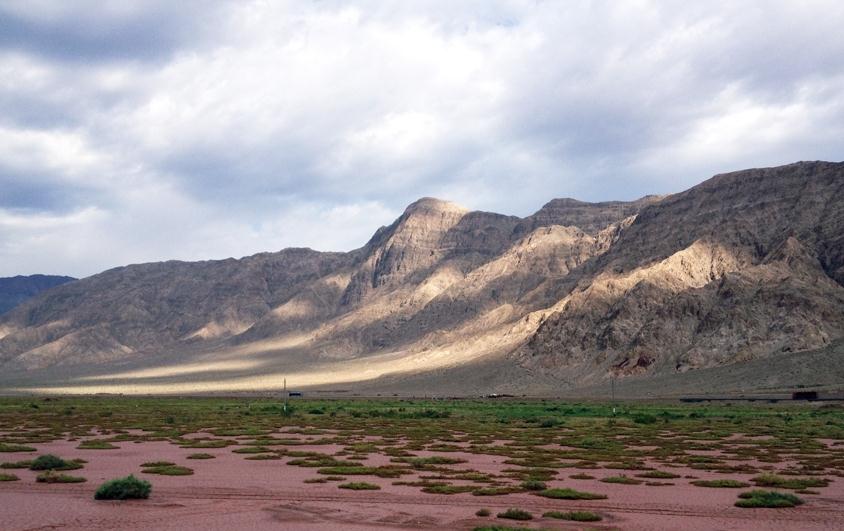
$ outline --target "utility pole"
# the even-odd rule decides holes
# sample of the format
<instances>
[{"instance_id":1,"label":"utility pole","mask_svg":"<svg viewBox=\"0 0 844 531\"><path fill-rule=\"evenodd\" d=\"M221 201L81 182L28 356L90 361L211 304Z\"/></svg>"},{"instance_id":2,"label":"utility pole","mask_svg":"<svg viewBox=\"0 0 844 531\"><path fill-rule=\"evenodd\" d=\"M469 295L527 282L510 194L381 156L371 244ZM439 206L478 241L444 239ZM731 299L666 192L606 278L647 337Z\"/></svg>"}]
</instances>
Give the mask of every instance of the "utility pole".
<instances>
[{"instance_id":1,"label":"utility pole","mask_svg":"<svg viewBox=\"0 0 844 531\"><path fill-rule=\"evenodd\" d=\"M283 383L283 393L284 399L283 410L285 414L287 413L288 395L286 384L286 378L284 378Z\"/></svg>"},{"instance_id":2,"label":"utility pole","mask_svg":"<svg viewBox=\"0 0 844 531\"><path fill-rule=\"evenodd\" d=\"M615 378L616 380L615 374L612 374L611 379L611 400L613 405L612 410L613 415L617 414L616 413L615 400Z\"/></svg>"}]
</instances>

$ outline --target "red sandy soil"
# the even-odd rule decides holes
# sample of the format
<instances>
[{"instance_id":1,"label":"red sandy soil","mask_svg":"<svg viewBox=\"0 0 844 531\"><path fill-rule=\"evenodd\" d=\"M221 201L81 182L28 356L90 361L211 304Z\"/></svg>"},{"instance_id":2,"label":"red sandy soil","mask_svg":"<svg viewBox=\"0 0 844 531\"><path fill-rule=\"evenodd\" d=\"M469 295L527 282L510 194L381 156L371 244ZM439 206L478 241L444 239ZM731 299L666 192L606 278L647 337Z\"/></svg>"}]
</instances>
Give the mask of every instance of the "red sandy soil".
<instances>
[{"instance_id":1,"label":"red sandy soil","mask_svg":"<svg viewBox=\"0 0 844 531\"><path fill-rule=\"evenodd\" d=\"M838 477L818 495L801 495L808 503L794 509L742 509L732 506L742 489L701 488L689 484L689 479L664 480L675 484L661 487L609 484L597 480L603 477L623 474L634 476L638 471L599 469L563 469L549 485L607 494L608 500L584 501L551 500L525 493L483 497L468 494L436 495L421 493L417 487L392 486L393 479L349 476L348 481L365 481L381 485L381 491L350 491L337 488L337 483L305 484L304 479L319 477L315 469L285 465L286 460L250 461L228 449L183 449L167 442L119 443L120 450L76 450L79 440L38 444L38 453L0 453L0 461L26 460L47 452L67 458L81 457L89 461L83 469L68 472L88 479L84 484L36 484L34 471L8 470L22 478L16 482L0 482L0 527L4 530L64 529L85 530L115 529L128 530L175 529L231 530L270 529L299 530L432 529L449 530L469 529L482 524L513 525L550 529L582 529L585 525L538 518L547 510L588 510L602 514L605 520L585 527L603 529L658 530L823 530L844 529L844 479ZM95 501L92 494L103 481L132 474L150 481L154 485L150 500L122 502ZM455 452L417 452L421 455L444 455L469 460L455 467L493 473L512 467L503 463L505 457ZM195 475L174 477L143 474L139 464L162 459L194 468ZM531 511L537 519L531 522L512 522L491 517L479 518L473 513L484 506L494 514L511 506ZM752 474L721 474L685 468L667 468L654 462L653 467L703 479L728 478L748 480ZM332 445L295 446L299 449L333 453L343 447ZM189 460L185 457L196 452L212 453L217 459ZM366 464L386 464L389 460L383 455L371 455ZM568 477L581 471L597 477L593 480L573 480ZM403 476L401 480L417 480L418 476Z\"/></svg>"}]
</instances>

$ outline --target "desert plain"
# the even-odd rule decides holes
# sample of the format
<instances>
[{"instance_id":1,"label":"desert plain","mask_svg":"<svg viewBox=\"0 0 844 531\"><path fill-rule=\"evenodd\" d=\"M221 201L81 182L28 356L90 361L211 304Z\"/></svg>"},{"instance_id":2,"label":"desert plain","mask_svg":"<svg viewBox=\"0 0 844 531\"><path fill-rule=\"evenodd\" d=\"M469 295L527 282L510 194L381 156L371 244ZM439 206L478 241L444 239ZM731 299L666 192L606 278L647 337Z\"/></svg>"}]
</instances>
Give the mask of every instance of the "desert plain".
<instances>
[{"instance_id":1,"label":"desert plain","mask_svg":"<svg viewBox=\"0 0 844 531\"><path fill-rule=\"evenodd\" d=\"M487 529L766 529L842 529L844 521L844 410L835 403L583 403L515 398L432 400L387 398L326 400L265 398L95 397L13 397L0 399L0 478L1 528L10 530L41 529L426 529L482 530ZM149 499L114 501L94 499L94 493L103 482L131 475L151 483ZM761 490L795 496L802 502L792 507L748 508L736 506L742 493ZM56 455L69 465L53 473L29 469L42 455ZM53 482L37 481L46 474Z\"/></svg>"}]
</instances>

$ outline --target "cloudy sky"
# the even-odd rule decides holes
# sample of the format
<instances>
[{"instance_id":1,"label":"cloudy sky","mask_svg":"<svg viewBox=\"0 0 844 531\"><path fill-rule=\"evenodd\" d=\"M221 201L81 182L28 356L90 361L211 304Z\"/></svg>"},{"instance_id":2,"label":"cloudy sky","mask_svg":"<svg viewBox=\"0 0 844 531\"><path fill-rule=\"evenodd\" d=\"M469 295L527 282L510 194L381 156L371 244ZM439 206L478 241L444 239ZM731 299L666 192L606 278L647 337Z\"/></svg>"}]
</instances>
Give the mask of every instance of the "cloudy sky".
<instances>
[{"instance_id":1,"label":"cloudy sky","mask_svg":"<svg viewBox=\"0 0 844 531\"><path fill-rule=\"evenodd\" d=\"M411 202L422 195L450 199L471 208L525 216L555 196L604 201L680 191L718 172L811 159L842 160L844 139L844 1L623 2L576 1L257 1L253 2L0 0L0 276L41 272L85 276L114 266L145 261L236 257L291 246L343 251L361 246L378 226L390 223Z\"/></svg>"}]
</instances>

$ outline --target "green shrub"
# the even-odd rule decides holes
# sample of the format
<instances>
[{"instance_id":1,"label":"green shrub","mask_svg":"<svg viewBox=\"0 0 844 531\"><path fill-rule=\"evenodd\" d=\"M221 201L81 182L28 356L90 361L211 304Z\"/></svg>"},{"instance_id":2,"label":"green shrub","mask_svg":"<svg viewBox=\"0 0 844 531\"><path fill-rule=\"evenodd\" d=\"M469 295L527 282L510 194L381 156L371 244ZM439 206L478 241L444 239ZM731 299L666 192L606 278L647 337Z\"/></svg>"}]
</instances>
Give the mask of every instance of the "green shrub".
<instances>
[{"instance_id":1,"label":"green shrub","mask_svg":"<svg viewBox=\"0 0 844 531\"><path fill-rule=\"evenodd\" d=\"M533 519L532 513L521 509L514 508L510 508L505 511L497 514L498 519L499 518L517 520L524 521Z\"/></svg>"},{"instance_id":2,"label":"green shrub","mask_svg":"<svg viewBox=\"0 0 844 531\"><path fill-rule=\"evenodd\" d=\"M126 477L109 481L100 486L96 492L94 498L99 500L147 499L151 491L151 486L149 482L135 478L132 474Z\"/></svg>"},{"instance_id":3,"label":"green shrub","mask_svg":"<svg viewBox=\"0 0 844 531\"><path fill-rule=\"evenodd\" d=\"M757 490L741 493L738 500L735 505L742 508L783 508L792 507L803 504L803 500L791 494L772 491Z\"/></svg>"},{"instance_id":4,"label":"green shrub","mask_svg":"<svg viewBox=\"0 0 844 531\"><path fill-rule=\"evenodd\" d=\"M539 491L546 490L548 486L544 482L537 480L527 480L522 483L521 486L524 490L533 491Z\"/></svg>"},{"instance_id":5,"label":"green shrub","mask_svg":"<svg viewBox=\"0 0 844 531\"><path fill-rule=\"evenodd\" d=\"M214 455L206 453L195 453L187 456L187 459L205 460L206 459L214 459L215 457Z\"/></svg>"},{"instance_id":6,"label":"green shrub","mask_svg":"<svg viewBox=\"0 0 844 531\"><path fill-rule=\"evenodd\" d=\"M29 469L34 471L53 470L70 470L82 468L82 465L73 461L68 461L51 454L44 455L41 455L31 462Z\"/></svg>"},{"instance_id":7,"label":"green shrub","mask_svg":"<svg viewBox=\"0 0 844 531\"><path fill-rule=\"evenodd\" d=\"M476 511L475 515L479 517L485 517L490 516L491 513L489 509L483 508Z\"/></svg>"},{"instance_id":8,"label":"green shrub","mask_svg":"<svg viewBox=\"0 0 844 531\"><path fill-rule=\"evenodd\" d=\"M0 482L12 481L16 481L20 478L14 474L4 473L0 473Z\"/></svg>"}]
</instances>

